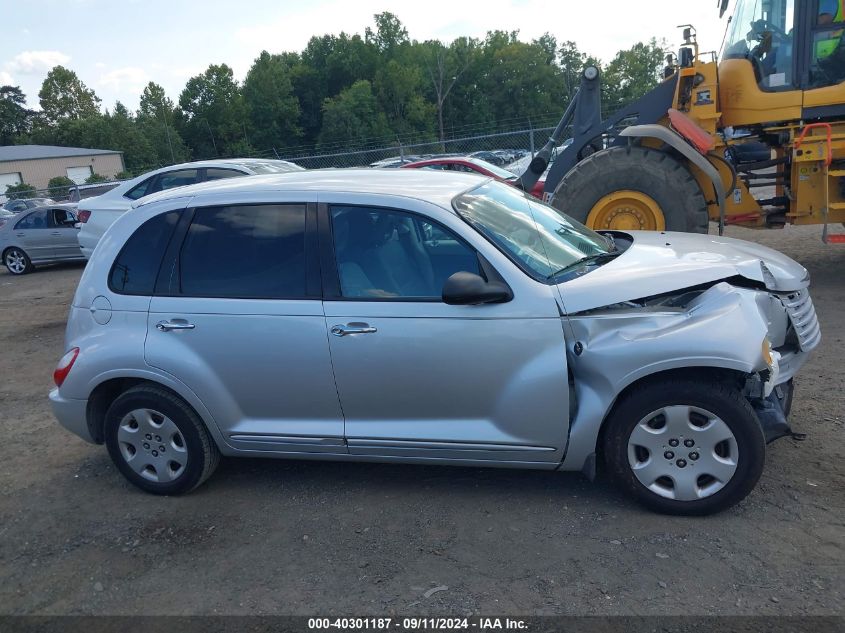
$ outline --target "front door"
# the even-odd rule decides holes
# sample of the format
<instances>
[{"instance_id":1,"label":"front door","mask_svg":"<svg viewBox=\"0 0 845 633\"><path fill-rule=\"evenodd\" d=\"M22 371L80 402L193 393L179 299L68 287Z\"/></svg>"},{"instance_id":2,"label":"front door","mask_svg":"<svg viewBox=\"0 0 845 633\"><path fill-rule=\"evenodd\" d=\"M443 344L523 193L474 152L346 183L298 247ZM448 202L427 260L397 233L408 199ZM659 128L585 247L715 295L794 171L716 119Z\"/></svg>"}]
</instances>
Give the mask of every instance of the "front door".
<instances>
[{"instance_id":1,"label":"front door","mask_svg":"<svg viewBox=\"0 0 845 633\"><path fill-rule=\"evenodd\" d=\"M208 408L226 442L234 448L252 451L298 453L346 453L342 417L332 372L319 289L318 264L309 267L309 257L317 252L308 245L307 216L315 217L313 208L302 204L259 204L196 208L180 246L171 248L163 266L165 283L150 302L145 353L147 362L176 376L190 387Z\"/></svg>"},{"instance_id":2,"label":"front door","mask_svg":"<svg viewBox=\"0 0 845 633\"><path fill-rule=\"evenodd\" d=\"M53 208L48 213L48 219L50 223L50 233L52 240L54 255L57 259L81 259L83 256L77 238L78 230L75 226L76 222L76 218L70 210L59 208Z\"/></svg>"},{"instance_id":3,"label":"front door","mask_svg":"<svg viewBox=\"0 0 845 633\"><path fill-rule=\"evenodd\" d=\"M335 261L328 267L337 271L334 284L323 282L328 294L324 307L336 383L346 422L346 436L350 453L359 455L552 464L561 460L568 432L568 383L562 326L550 288L536 292L548 292L544 311L528 310L519 288L514 288L514 298L507 303L470 306L447 305L440 300L443 282L456 271L480 272L477 253L451 230L421 215L379 208L333 206L321 208L320 220L331 228L320 231Z\"/></svg>"}]
</instances>

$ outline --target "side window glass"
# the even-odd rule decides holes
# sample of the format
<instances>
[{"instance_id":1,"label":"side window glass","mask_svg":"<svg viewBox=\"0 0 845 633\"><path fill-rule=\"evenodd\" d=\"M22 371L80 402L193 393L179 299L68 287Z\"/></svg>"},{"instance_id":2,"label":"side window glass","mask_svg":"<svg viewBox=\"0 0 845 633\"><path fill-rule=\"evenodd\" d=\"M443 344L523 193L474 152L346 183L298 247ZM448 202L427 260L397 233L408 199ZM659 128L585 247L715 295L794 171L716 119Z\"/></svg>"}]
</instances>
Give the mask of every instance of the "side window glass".
<instances>
[{"instance_id":1,"label":"side window glass","mask_svg":"<svg viewBox=\"0 0 845 633\"><path fill-rule=\"evenodd\" d=\"M416 215L395 211L369 209L358 207L333 207L331 213L337 266L342 296L349 298L415 298L427 300L440 299L445 280L457 271L480 272L476 252L448 229Z\"/></svg>"},{"instance_id":2,"label":"side window glass","mask_svg":"<svg viewBox=\"0 0 845 633\"><path fill-rule=\"evenodd\" d=\"M819 87L833 85L845 80L845 0L819 0L817 17L813 37L811 53L812 55L810 73L812 87Z\"/></svg>"},{"instance_id":3,"label":"side window glass","mask_svg":"<svg viewBox=\"0 0 845 633\"><path fill-rule=\"evenodd\" d=\"M196 169L187 169L163 173L158 176L158 179L154 187L154 191L162 191L177 187L188 185L196 182L198 173Z\"/></svg>"},{"instance_id":4,"label":"side window glass","mask_svg":"<svg viewBox=\"0 0 845 633\"><path fill-rule=\"evenodd\" d=\"M116 258L109 275L109 286L112 291L120 294L139 295L152 295L160 265L181 212L177 210L158 215L150 219L140 226L127 241Z\"/></svg>"},{"instance_id":5,"label":"side window glass","mask_svg":"<svg viewBox=\"0 0 845 633\"><path fill-rule=\"evenodd\" d=\"M15 225L15 229L41 229L48 228L48 221L46 211L39 211L33 212L29 214Z\"/></svg>"},{"instance_id":6,"label":"side window glass","mask_svg":"<svg viewBox=\"0 0 845 633\"><path fill-rule=\"evenodd\" d=\"M125 193L124 196L133 200L136 200L152 192L151 190L151 186L156 177L154 176L143 181Z\"/></svg>"},{"instance_id":7,"label":"side window glass","mask_svg":"<svg viewBox=\"0 0 845 633\"><path fill-rule=\"evenodd\" d=\"M209 181L243 176L247 175L242 172L233 169L213 168L207 168L205 180Z\"/></svg>"},{"instance_id":8,"label":"side window glass","mask_svg":"<svg viewBox=\"0 0 845 633\"><path fill-rule=\"evenodd\" d=\"M183 295L216 298L297 299L306 298L306 271L305 238L306 213L305 205L266 205L219 207L197 209L180 252L180 291Z\"/></svg>"}]
</instances>

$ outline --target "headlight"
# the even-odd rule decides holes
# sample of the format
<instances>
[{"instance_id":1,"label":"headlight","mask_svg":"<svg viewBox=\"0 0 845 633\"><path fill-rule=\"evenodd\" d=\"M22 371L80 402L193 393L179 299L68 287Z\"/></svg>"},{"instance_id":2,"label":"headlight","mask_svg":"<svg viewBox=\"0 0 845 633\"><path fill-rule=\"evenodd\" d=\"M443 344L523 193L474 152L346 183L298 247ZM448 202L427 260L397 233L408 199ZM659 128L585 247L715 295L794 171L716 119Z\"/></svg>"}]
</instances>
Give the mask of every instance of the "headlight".
<instances>
[{"instance_id":1,"label":"headlight","mask_svg":"<svg viewBox=\"0 0 845 633\"><path fill-rule=\"evenodd\" d=\"M768 397L777 383L779 375L779 369L780 353L773 350L769 337L764 337L762 344L762 356L768 368L768 378L764 383L764 397Z\"/></svg>"}]
</instances>

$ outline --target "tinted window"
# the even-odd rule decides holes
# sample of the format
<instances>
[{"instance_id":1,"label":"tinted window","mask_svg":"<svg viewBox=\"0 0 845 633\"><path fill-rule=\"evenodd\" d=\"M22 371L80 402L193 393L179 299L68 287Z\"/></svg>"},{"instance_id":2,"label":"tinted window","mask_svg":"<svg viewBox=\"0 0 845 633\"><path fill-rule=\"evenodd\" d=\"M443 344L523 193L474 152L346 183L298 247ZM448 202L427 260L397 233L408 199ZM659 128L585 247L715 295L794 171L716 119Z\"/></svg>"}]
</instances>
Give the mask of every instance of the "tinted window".
<instances>
[{"instance_id":1,"label":"tinted window","mask_svg":"<svg viewBox=\"0 0 845 633\"><path fill-rule=\"evenodd\" d=\"M342 296L352 298L404 298L439 299L442 295L442 287L447 278L457 271L479 272L476 253L448 229L415 215L401 212L351 207L334 207L331 212L338 273Z\"/></svg>"},{"instance_id":2,"label":"tinted window","mask_svg":"<svg viewBox=\"0 0 845 633\"><path fill-rule=\"evenodd\" d=\"M180 252L180 280L182 295L227 298L302 298L306 297L305 230L305 205L256 205L197 209Z\"/></svg>"},{"instance_id":3,"label":"tinted window","mask_svg":"<svg viewBox=\"0 0 845 633\"><path fill-rule=\"evenodd\" d=\"M209 181L242 176L247 175L242 172L233 169L213 168L208 168L206 171L206 180Z\"/></svg>"},{"instance_id":4,"label":"tinted window","mask_svg":"<svg viewBox=\"0 0 845 633\"><path fill-rule=\"evenodd\" d=\"M140 226L122 248L112 267L109 278L109 286L112 291L122 294L141 295L152 295L159 268L174 228L182 211L172 211L167 213L155 216Z\"/></svg>"},{"instance_id":5,"label":"tinted window","mask_svg":"<svg viewBox=\"0 0 845 633\"><path fill-rule=\"evenodd\" d=\"M151 177L137 185L124 194L125 197L135 200L146 195L151 192L151 186L156 177Z\"/></svg>"},{"instance_id":6,"label":"tinted window","mask_svg":"<svg viewBox=\"0 0 845 633\"><path fill-rule=\"evenodd\" d=\"M161 191L173 188L187 185L195 183L197 179L197 170L193 169L186 169L160 174L154 187L154 191Z\"/></svg>"},{"instance_id":7,"label":"tinted window","mask_svg":"<svg viewBox=\"0 0 845 633\"><path fill-rule=\"evenodd\" d=\"M29 214L21 220L15 225L15 229L31 229L48 228L48 220L46 211L37 211Z\"/></svg>"}]
</instances>

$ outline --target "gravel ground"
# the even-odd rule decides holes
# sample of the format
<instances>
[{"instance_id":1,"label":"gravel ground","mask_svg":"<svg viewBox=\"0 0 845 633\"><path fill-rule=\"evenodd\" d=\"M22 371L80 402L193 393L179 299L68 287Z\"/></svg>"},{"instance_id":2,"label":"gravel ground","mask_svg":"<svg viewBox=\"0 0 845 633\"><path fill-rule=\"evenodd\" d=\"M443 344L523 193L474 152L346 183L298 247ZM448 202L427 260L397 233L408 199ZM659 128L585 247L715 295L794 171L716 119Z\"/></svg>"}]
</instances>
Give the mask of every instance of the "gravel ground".
<instances>
[{"instance_id":1,"label":"gravel ground","mask_svg":"<svg viewBox=\"0 0 845 633\"><path fill-rule=\"evenodd\" d=\"M820 244L820 227L764 232L734 229L729 234L774 246L807 265L813 277L813 296L823 328L823 342L798 378L792 421L794 429L809 434L805 442L783 439L770 446L765 473L751 497L727 513L702 519L673 518L647 513L601 480L592 485L579 475L507 470L228 459L206 485L187 497L151 497L129 486L112 466L103 447L89 445L56 426L47 399L53 365L61 355L65 319L81 266L46 267L22 278L0 271L0 492L0 614L471 614L703 614L842 615L845 572L845 468L842 463L845 369L842 357L845 304L845 248Z\"/></svg>"}]
</instances>

